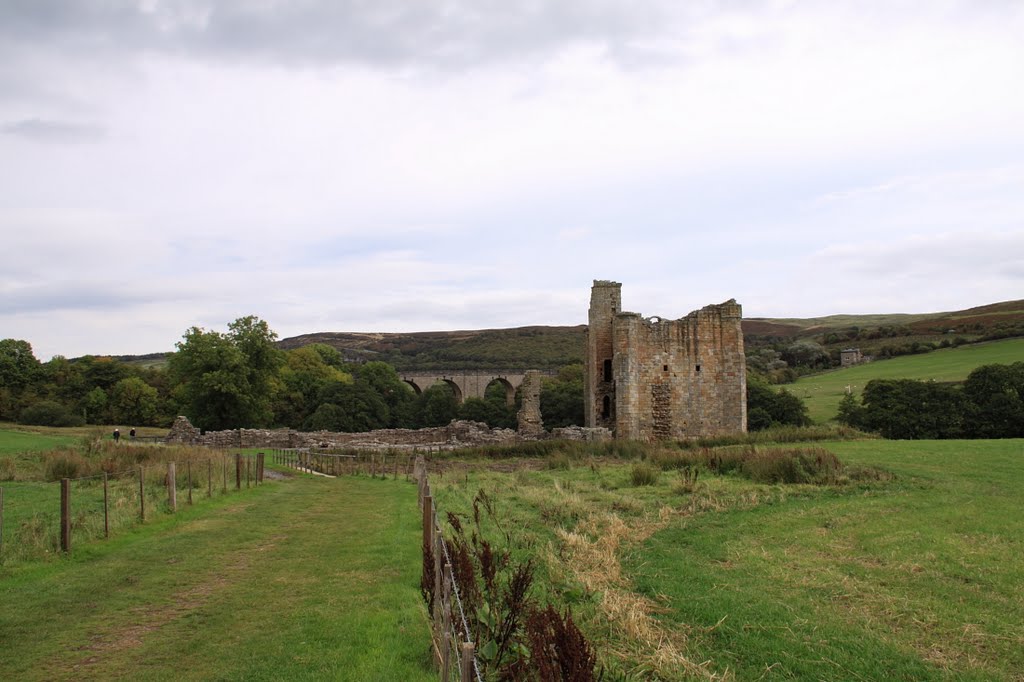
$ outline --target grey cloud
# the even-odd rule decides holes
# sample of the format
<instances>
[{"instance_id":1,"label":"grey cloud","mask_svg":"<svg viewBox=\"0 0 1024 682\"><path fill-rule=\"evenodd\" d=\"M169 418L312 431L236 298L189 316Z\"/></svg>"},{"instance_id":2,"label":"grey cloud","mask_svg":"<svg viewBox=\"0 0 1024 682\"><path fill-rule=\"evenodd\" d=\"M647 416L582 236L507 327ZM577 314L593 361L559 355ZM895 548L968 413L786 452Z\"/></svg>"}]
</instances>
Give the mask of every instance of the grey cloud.
<instances>
[{"instance_id":1,"label":"grey cloud","mask_svg":"<svg viewBox=\"0 0 1024 682\"><path fill-rule=\"evenodd\" d=\"M138 305L151 304L155 302L177 300L181 298L173 293L141 289L136 285L105 283L62 282L50 284L12 288L0 294L0 308L5 314L34 313L47 313L59 311L117 311Z\"/></svg>"},{"instance_id":2,"label":"grey cloud","mask_svg":"<svg viewBox=\"0 0 1024 682\"><path fill-rule=\"evenodd\" d=\"M102 139L105 135L104 129L96 125L40 119L36 118L23 120L0 126L0 133L16 136L35 141L61 143L67 143L90 142Z\"/></svg>"},{"instance_id":3,"label":"grey cloud","mask_svg":"<svg viewBox=\"0 0 1024 682\"><path fill-rule=\"evenodd\" d=\"M610 0L559 0L550 2L387 0L357 0L251 3L215 3L208 0L170 0L145 3L92 0L26 0L0 5L0 36L13 43L59 45L68 50L83 49L93 54L106 50L204 53L230 59L253 59L287 64L353 62L388 66L415 63L446 67L460 67L488 61L548 52L574 40L591 41L605 45L610 54L627 57L634 51L631 46L647 36L664 34L674 22L675 4L661 1L637 4Z\"/></svg>"}]
</instances>

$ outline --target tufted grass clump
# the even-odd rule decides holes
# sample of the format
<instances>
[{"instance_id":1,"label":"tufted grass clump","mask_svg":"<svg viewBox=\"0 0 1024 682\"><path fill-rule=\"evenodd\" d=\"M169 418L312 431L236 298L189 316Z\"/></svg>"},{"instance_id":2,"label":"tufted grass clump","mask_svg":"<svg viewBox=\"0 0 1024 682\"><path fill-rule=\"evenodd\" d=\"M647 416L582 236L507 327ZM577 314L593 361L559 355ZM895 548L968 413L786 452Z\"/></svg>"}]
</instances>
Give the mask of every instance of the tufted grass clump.
<instances>
[{"instance_id":1,"label":"tufted grass clump","mask_svg":"<svg viewBox=\"0 0 1024 682\"><path fill-rule=\"evenodd\" d=\"M658 480L660 472L658 468L646 462L637 462L632 466L630 474L630 480L634 486L651 486L656 484Z\"/></svg>"}]
</instances>

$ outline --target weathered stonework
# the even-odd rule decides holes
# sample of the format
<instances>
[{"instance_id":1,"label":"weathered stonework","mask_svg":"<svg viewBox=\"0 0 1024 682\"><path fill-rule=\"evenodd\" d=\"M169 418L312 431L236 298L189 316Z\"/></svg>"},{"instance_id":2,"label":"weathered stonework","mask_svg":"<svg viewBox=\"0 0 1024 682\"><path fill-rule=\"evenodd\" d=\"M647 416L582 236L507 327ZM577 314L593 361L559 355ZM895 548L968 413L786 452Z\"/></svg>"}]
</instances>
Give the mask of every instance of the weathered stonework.
<instances>
[{"instance_id":1,"label":"weathered stonework","mask_svg":"<svg viewBox=\"0 0 1024 682\"><path fill-rule=\"evenodd\" d=\"M647 441L707 436L746 431L746 380L740 305L733 300L701 309L677 320L664 320L658 317L642 318L638 313L621 312L621 283L595 280L592 290L588 332L585 377L585 414L587 427L604 427L613 430L616 438Z\"/></svg>"},{"instance_id":2,"label":"weathered stonework","mask_svg":"<svg viewBox=\"0 0 1024 682\"><path fill-rule=\"evenodd\" d=\"M178 417L165 442L220 448L325 448L344 447L375 450L415 449L446 450L478 445L513 444L528 439L509 429L492 429L483 423L455 420L446 426L420 429L385 429L359 433L332 432L328 431L304 432L288 429L233 429L202 434L184 417Z\"/></svg>"},{"instance_id":3,"label":"weathered stonework","mask_svg":"<svg viewBox=\"0 0 1024 682\"><path fill-rule=\"evenodd\" d=\"M192 425L186 416L177 416L165 440L167 444L193 444L200 438L200 430Z\"/></svg>"},{"instance_id":4,"label":"weathered stonework","mask_svg":"<svg viewBox=\"0 0 1024 682\"><path fill-rule=\"evenodd\" d=\"M538 437L543 435L544 431L540 407L540 399L542 376L541 372L534 370L530 370L525 373L520 389L521 399L521 407L517 414L518 432L522 437Z\"/></svg>"},{"instance_id":5,"label":"weathered stonework","mask_svg":"<svg viewBox=\"0 0 1024 682\"><path fill-rule=\"evenodd\" d=\"M841 350L841 366L846 367L853 366L864 362L864 356L859 348L849 348Z\"/></svg>"}]
</instances>

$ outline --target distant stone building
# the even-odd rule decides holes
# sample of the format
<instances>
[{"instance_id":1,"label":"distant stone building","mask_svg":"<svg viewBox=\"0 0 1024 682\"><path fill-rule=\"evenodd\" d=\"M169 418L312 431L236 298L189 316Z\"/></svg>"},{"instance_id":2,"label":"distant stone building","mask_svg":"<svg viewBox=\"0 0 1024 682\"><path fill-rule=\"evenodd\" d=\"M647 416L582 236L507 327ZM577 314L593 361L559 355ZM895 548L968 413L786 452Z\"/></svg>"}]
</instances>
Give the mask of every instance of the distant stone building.
<instances>
[{"instance_id":1,"label":"distant stone building","mask_svg":"<svg viewBox=\"0 0 1024 682\"><path fill-rule=\"evenodd\" d=\"M864 362L864 358L860 349L858 348L849 348L841 351L841 367L848 367Z\"/></svg>"},{"instance_id":2,"label":"distant stone building","mask_svg":"<svg viewBox=\"0 0 1024 682\"><path fill-rule=\"evenodd\" d=\"M740 305L733 300L701 309L677 320L664 320L658 317L642 318L638 313L621 312L621 283L595 280L592 289L587 336L585 381L585 417L587 427L606 427L613 431L616 438L647 441L707 436L746 431L746 380Z\"/></svg>"}]
</instances>

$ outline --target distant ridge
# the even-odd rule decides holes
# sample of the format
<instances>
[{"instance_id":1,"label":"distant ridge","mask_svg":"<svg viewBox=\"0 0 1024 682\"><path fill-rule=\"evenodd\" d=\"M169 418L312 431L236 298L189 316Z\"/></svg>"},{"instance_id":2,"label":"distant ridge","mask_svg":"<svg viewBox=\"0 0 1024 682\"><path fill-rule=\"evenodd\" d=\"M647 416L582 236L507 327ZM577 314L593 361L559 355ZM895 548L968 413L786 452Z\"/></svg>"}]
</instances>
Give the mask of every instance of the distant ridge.
<instances>
[{"instance_id":1,"label":"distant ridge","mask_svg":"<svg viewBox=\"0 0 1024 682\"><path fill-rule=\"evenodd\" d=\"M277 342L280 348L287 350L321 342L338 350L350 362L384 360L401 371L455 368L471 369L514 368L553 369L582 361L586 325L570 326L531 326L502 329L410 332L406 333L323 331L285 338ZM853 330L877 329L881 340L896 337L905 342L938 340L955 336L967 341L1024 335L1024 299L983 305L959 311L919 314L841 314L812 318L745 318L742 324L749 347L769 342L810 338L831 348L847 345L872 345L853 336ZM142 356L118 356L119 360L141 364L156 365L169 354L150 354Z\"/></svg>"}]
</instances>

